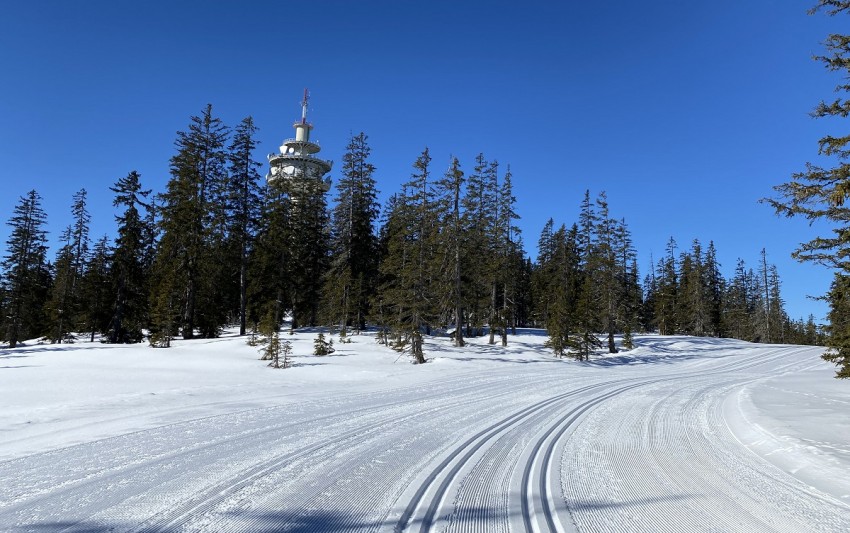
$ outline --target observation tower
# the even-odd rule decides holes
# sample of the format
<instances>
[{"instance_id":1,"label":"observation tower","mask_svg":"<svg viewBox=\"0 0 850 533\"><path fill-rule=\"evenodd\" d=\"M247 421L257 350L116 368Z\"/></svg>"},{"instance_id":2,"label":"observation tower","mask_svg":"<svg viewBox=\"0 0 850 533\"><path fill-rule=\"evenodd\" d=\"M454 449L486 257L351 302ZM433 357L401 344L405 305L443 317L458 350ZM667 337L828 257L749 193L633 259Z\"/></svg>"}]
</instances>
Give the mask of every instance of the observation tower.
<instances>
[{"instance_id":1,"label":"observation tower","mask_svg":"<svg viewBox=\"0 0 850 533\"><path fill-rule=\"evenodd\" d=\"M323 178L331 169L333 162L320 159L314 156L322 149L317 143L310 141L310 135L313 125L307 122L308 92L305 88L302 104L302 112L300 121L294 123L295 133L295 138L286 139L280 147L280 153L273 153L268 155L270 170L266 177L267 181L271 183L281 180L291 180L292 184L300 183L305 185L310 181L314 181L324 193L330 189L330 178Z\"/></svg>"}]
</instances>

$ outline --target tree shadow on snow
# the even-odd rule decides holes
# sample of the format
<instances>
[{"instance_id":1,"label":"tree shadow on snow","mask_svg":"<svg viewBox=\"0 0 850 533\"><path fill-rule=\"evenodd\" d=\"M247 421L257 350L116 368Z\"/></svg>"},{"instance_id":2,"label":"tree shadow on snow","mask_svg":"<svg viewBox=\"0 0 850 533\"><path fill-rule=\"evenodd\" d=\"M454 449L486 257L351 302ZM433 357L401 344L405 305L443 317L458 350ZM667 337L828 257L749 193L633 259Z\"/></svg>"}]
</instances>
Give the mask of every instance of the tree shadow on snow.
<instances>
[{"instance_id":1,"label":"tree shadow on snow","mask_svg":"<svg viewBox=\"0 0 850 533\"><path fill-rule=\"evenodd\" d=\"M249 511L208 516L215 531L250 531L254 533L320 533L372 531L397 527L395 520L377 520L363 518L360 513L321 509L310 511ZM26 531L43 532L64 531L76 533L101 533L139 529L140 524L122 521L67 521L42 522L27 524L10 531ZM609 509L636 507L668 502L674 502L696 497L683 494L640 498L623 502L614 502L598 500L567 500L571 512L591 512ZM472 524L481 525L516 518L506 514L508 509L486 506L463 506L456 508L449 520L456 527L462 524ZM182 526L168 528L150 528L161 533L175 533L182 530ZM418 530L422 524L416 520L407 524L407 529Z\"/></svg>"},{"instance_id":2,"label":"tree shadow on snow","mask_svg":"<svg viewBox=\"0 0 850 533\"><path fill-rule=\"evenodd\" d=\"M0 349L0 360L8 358L19 357L28 357L38 353L51 352L67 352L81 350L108 349L117 346L127 346L125 345L117 345L94 343L84 342L86 343L75 343L53 344L46 345L42 344L34 345L20 345L15 348L8 348Z\"/></svg>"}]
</instances>

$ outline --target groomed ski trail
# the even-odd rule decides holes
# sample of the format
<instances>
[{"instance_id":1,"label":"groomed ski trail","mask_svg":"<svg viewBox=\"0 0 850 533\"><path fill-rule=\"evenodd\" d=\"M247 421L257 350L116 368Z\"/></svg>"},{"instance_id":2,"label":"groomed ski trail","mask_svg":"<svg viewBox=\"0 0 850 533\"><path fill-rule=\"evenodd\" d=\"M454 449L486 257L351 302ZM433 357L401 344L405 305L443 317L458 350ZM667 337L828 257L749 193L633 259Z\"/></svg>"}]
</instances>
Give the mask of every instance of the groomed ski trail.
<instances>
[{"instance_id":1,"label":"groomed ski trail","mask_svg":"<svg viewBox=\"0 0 850 533\"><path fill-rule=\"evenodd\" d=\"M712 531L850 531L850 506L839 496L812 487L745 447L730 428L727 399L754 382L807 367L820 352L812 348L755 345L728 349L708 343L711 355L635 364L606 360L591 364L538 361L527 364L509 363L410 386L356 394L339 394L273 408L256 408L184 421L0 462L0 531L96 531L395 532Z\"/></svg>"}]
</instances>

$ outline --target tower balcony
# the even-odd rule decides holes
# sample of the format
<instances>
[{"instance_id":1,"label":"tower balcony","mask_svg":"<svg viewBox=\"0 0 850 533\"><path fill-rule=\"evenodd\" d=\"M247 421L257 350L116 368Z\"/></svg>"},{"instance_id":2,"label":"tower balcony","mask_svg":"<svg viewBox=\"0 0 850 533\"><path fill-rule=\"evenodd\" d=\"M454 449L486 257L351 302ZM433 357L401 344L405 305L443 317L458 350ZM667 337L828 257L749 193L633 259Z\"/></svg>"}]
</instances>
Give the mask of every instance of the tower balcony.
<instances>
[{"instance_id":1,"label":"tower balcony","mask_svg":"<svg viewBox=\"0 0 850 533\"><path fill-rule=\"evenodd\" d=\"M289 138L284 140L280 148L282 153L293 153L298 152L311 154L318 153L321 149L317 143L309 141L299 140L295 138ZM293 150L290 152L290 148Z\"/></svg>"}]
</instances>

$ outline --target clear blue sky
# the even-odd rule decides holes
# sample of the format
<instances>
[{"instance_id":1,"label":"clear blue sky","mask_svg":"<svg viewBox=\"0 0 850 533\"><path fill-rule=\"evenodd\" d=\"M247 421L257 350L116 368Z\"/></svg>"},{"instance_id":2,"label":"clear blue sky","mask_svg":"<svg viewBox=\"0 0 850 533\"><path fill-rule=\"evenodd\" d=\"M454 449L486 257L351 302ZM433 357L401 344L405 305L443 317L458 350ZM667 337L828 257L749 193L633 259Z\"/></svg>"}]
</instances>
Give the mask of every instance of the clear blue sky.
<instances>
[{"instance_id":1,"label":"clear blue sky","mask_svg":"<svg viewBox=\"0 0 850 533\"><path fill-rule=\"evenodd\" d=\"M291 135L304 86L312 94L311 120L324 157L339 162L349 135L363 131L369 136L383 198L409 178L412 162L426 145L431 148L435 172L442 173L453 153L469 171L477 152L512 167L526 248L534 258L538 234L548 217L569 224L575 221L584 190L607 191L613 216L626 218L641 256L641 276L646 272L650 253L659 258L671 236L684 248L695 238L715 241L725 276L730 277L738 256L755 268L762 246L780 270L788 312L794 317L825 314L825 306L805 297L825 293L832 275L824 268L798 264L788 257L797 244L827 230L796 220L780 219L757 201L816 156L816 140L827 132L842 134L847 127L807 116L820 98L831 98L839 80L810 59L829 32L847 32L847 18L805 15L812 2L765 0L484 2L456 1L165 2L11 0L4 4L0 24L0 217L5 223L19 197L34 187L43 196L53 238L69 223L71 195L83 186L90 192L93 236L115 233L109 186L132 170L140 171L145 186L161 192L166 184L175 135L207 104L230 126L251 114L260 128L260 160ZM1 227L0 242L5 243L9 228Z\"/></svg>"}]
</instances>

